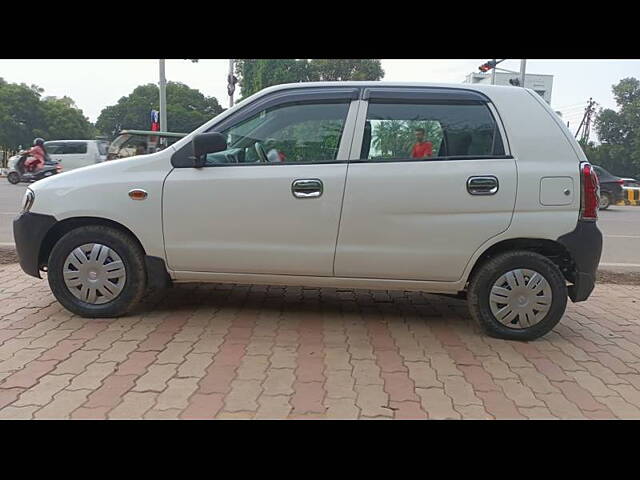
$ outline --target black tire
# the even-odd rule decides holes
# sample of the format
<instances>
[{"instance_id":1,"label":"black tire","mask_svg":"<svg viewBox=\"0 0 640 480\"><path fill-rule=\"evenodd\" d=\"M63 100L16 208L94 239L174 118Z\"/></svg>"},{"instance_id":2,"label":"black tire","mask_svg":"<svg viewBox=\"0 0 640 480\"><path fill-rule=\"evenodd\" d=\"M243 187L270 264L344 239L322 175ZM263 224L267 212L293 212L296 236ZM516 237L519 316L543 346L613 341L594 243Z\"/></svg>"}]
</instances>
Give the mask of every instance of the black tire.
<instances>
[{"instance_id":1,"label":"black tire","mask_svg":"<svg viewBox=\"0 0 640 480\"><path fill-rule=\"evenodd\" d=\"M605 210L609 208L612 202L612 200L610 194L606 193L602 193L601 196L601 201L599 205L599 210Z\"/></svg>"},{"instance_id":2,"label":"black tire","mask_svg":"<svg viewBox=\"0 0 640 480\"><path fill-rule=\"evenodd\" d=\"M76 228L67 233L54 245L48 260L48 279L51 290L58 301L67 309L73 313L85 317L116 317L124 315L136 306L146 291L146 275L144 253L139 244L129 235L117 229L99 225ZM64 263L68 255L76 248L87 243L99 243L113 249L120 257L125 266L126 276L124 287L118 296L113 300L103 304L93 304L82 301L74 296L65 284L63 274Z\"/></svg>"},{"instance_id":3,"label":"black tire","mask_svg":"<svg viewBox=\"0 0 640 480\"><path fill-rule=\"evenodd\" d=\"M20 181L20 175L16 172L10 172L7 176L7 180L12 184L18 184Z\"/></svg>"},{"instance_id":4,"label":"black tire","mask_svg":"<svg viewBox=\"0 0 640 480\"><path fill-rule=\"evenodd\" d=\"M482 265L474 275L470 282L468 293L468 306L472 317L488 335L498 338L510 340L528 341L536 339L551 331L558 323L565 312L567 301L567 288L565 279L558 267L549 259L537 253L526 251L512 251L499 255ZM551 305L546 315L537 323L527 328L511 328L504 325L497 320L491 310L489 301L491 288L502 275L514 269L529 269L539 273L546 279L549 284L552 295Z\"/></svg>"}]
</instances>

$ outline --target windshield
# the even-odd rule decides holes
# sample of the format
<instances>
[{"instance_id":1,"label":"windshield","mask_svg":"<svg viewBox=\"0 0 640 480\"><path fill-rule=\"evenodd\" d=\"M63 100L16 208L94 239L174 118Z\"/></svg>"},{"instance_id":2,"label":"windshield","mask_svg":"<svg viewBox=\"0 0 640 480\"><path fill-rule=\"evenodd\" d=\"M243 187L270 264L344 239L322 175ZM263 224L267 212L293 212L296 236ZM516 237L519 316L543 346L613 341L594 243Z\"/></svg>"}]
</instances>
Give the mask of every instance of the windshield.
<instances>
[{"instance_id":1,"label":"windshield","mask_svg":"<svg viewBox=\"0 0 640 480\"><path fill-rule=\"evenodd\" d=\"M99 154L102 155L107 155L108 153L108 151L109 143L105 141L103 142L98 142L97 147L98 145Z\"/></svg>"}]
</instances>

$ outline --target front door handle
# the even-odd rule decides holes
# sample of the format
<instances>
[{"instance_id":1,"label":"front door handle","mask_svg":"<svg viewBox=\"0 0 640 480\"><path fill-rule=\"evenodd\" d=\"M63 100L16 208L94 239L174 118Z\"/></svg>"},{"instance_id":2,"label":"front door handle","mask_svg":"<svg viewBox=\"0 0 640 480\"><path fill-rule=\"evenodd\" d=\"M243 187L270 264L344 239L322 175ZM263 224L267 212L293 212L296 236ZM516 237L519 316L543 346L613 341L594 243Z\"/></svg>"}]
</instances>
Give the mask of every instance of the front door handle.
<instances>
[{"instance_id":1,"label":"front door handle","mask_svg":"<svg viewBox=\"0 0 640 480\"><path fill-rule=\"evenodd\" d=\"M494 176L471 176L467 181L467 191L472 195L493 195L497 192L499 188L499 184L498 179Z\"/></svg>"},{"instance_id":2,"label":"front door handle","mask_svg":"<svg viewBox=\"0 0 640 480\"><path fill-rule=\"evenodd\" d=\"M323 192L323 184L321 180L317 179L299 179L293 181L292 186L292 194L297 198L316 198L321 196Z\"/></svg>"}]
</instances>

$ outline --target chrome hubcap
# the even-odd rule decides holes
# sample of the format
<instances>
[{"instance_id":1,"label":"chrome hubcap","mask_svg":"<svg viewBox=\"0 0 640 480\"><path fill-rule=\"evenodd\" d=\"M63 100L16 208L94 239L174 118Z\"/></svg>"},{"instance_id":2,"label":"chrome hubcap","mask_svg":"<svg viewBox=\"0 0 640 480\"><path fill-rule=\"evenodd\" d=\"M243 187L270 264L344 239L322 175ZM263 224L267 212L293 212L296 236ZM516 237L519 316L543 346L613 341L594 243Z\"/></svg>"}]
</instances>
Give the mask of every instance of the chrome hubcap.
<instances>
[{"instance_id":1,"label":"chrome hubcap","mask_svg":"<svg viewBox=\"0 0 640 480\"><path fill-rule=\"evenodd\" d=\"M609 200L607 195L601 195L599 205L600 203L600 207L605 207L609 204Z\"/></svg>"},{"instance_id":2,"label":"chrome hubcap","mask_svg":"<svg viewBox=\"0 0 640 480\"><path fill-rule=\"evenodd\" d=\"M66 258L63 268L63 273L65 284L71 293L81 301L92 304L103 304L111 301L118 297L124 286L126 279L126 271L123 261L115 251L101 244L89 243L76 248Z\"/></svg>"},{"instance_id":3,"label":"chrome hubcap","mask_svg":"<svg viewBox=\"0 0 640 480\"><path fill-rule=\"evenodd\" d=\"M540 273L527 269L516 269L508 272L498 278L491 288L489 304L494 317L501 323L510 328L520 329L532 326L543 320L550 308L552 301L552 291L548 282Z\"/></svg>"}]
</instances>

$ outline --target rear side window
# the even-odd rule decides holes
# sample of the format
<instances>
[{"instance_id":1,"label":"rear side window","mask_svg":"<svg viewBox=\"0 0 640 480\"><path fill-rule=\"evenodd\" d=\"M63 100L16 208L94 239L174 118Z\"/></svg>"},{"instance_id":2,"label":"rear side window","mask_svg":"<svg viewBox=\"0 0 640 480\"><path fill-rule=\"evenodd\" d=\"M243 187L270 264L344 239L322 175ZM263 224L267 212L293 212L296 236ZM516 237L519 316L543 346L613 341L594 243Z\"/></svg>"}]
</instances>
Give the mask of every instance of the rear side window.
<instances>
[{"instance_id":1,"label":"rear side window","mask_svg":"<svg viewBox=\"0 0 640 480\"><path fill-rule=\"evenodd\" d=\"M73 143L69 143L65 144L65 146L63 154L83 154L87 153L87 142L75 142Z\"/></svg>"},{"instance_id":2,"label":"rear side window","mask_svg":"<svg viewBox=\"0 0 640 480\"><path fill-rule=\"evenodd\" d=\"M108 153L108 142L98 142L97 144L98 150L100 155L107 155Z\"/></svg>"},{"instance_id":3,"label":"rear side window","mask_svg":"<svg viewBox=\"0 0 640 480\"><path fill-rule=\"evenodd\" d=\"M48 154L53 155L78 154L82 154L87 153L87 142L75 142L71 143L61 142L48 142L44 144Z\"/></svg>"},{"instance_id":4,"label":"rear side window","mask_svg":"<svg viewBox=\"0 0 640 480\"><path fill-rule=\"evenodd\" d=\"M56 142L47 142L44 144L48 154L62 154L64 149L64 143Z\"/></svg>"},{"instance_id":5,"label":"rear side window","mask_svg":"<svg viewBox=\"0 0 640 480\"><path fill-rule=\"evenodd\" d=\"M491 112L485 104L465 103L448 104L436 103L369 103L361 154L361 160L378 161L425 160L434 159L461 158L477 158L501 156L505 154L501 136Z\"/></svg>"}]
</instances>

